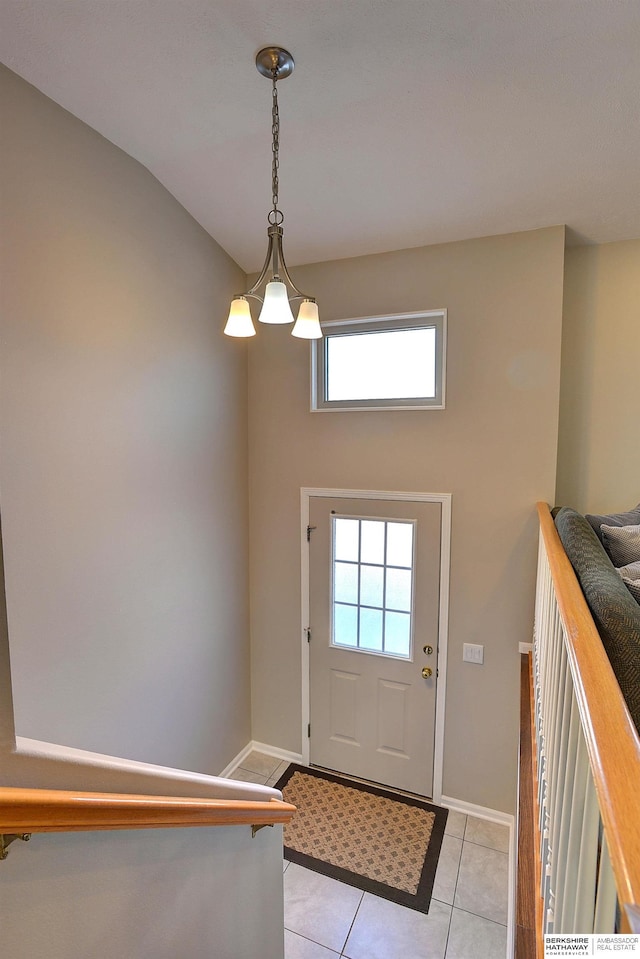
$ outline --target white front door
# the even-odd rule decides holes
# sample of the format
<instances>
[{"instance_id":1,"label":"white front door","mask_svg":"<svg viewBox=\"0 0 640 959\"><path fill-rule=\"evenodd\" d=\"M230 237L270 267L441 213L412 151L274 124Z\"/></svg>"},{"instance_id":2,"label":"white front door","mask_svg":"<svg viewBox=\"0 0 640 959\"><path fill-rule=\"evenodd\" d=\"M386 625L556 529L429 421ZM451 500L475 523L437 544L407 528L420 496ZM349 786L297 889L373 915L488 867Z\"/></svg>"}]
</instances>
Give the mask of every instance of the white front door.
<instances>
[{"instance_id":1,"label":"white front door","mask_svg":"<svg viewBox=\"0 0 640 959\"><path fill-rule=\"evenodd\" d=\"M310 665L310 759L311 763L427 796L432 796L437 674L442 503L310 497L309 587Z\"/></svg>"}]
</instances>

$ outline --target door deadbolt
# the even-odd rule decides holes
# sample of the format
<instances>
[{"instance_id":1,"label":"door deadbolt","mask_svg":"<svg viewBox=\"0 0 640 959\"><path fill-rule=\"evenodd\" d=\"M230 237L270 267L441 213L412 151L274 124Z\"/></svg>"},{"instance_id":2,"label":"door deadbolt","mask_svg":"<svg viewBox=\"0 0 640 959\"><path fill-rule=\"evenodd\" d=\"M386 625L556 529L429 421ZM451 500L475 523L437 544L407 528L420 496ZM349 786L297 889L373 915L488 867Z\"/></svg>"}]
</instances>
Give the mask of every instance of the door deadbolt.
<instances>
[{"instance_id":1,"label":"door deadbolt","mask_svg":"<svg viewBox=\"0 0 640 959\"><path fill-rule=\"evenodd\" d=\"M433 647L430 645L427 645L423 646L423 652L428 655L431 655L433 652Z\"/></svg>"},{"instance_id":2,"label":"door deadbolt","mask_svg":"<svg viewBox=\"0 0 640 959\"><path fill-rule=\"evenodd\" d=\"M422 677L426 679L431 677L432 675L432 670L430 667L424 666L421 671Z\"/></svg>"}]
</instances>

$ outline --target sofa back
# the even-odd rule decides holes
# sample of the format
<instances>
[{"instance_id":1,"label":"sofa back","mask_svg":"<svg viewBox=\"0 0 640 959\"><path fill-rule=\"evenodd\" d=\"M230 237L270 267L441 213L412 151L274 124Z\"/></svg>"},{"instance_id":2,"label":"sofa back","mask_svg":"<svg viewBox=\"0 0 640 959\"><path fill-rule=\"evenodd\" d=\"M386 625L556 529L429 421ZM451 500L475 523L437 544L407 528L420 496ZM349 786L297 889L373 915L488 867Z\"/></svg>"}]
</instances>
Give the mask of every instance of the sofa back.
<instances>
[{"instance_id":1,"label":"sofa back","mask_svg":"<svg viewBox=\"0 0 640 959\"><path fill-rule=\"evenodd\" d=\"M633 598L617 572L591 525L583 516L572 509L564 507L555 516L556 527L567 556L575 572L590 610L635 725L640 734L640 606Z\"/></svg>"}]
</instances>

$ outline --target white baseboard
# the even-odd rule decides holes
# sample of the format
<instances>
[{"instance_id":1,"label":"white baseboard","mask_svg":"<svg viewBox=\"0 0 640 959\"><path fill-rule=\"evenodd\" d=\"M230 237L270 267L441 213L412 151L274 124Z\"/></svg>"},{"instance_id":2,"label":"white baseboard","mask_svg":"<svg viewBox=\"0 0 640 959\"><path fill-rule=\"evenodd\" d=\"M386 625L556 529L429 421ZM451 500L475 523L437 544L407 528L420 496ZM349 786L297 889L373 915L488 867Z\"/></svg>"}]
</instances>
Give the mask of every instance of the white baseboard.
<instances>
[{"instance_id":1,"label":"white baseboard","mask_svg":"<svg viewBox=\"0 0 640 959\"><path fill-rule=\"evenodd\" d=\"M254 750L284 761L302 763L303 759L301 754L292 752L267 744L251 740L226 767L219 775L222 778L228 778L237 768L241 766L244 759Z\"/></svg>"},{"instance_id":2,"label":"white baseboard","mask_svg":"<svg viewBox=\"0 0 640 959\"><path fill-rule=\"evenodd\" d=\"M298 763L302 763L303 758L301 753L296 753L263 743L256 741L252 741L251 745L251 749L280 759L286 761Z\"/></svg>"},{"instance_id":3,"label":"white baseboard","mask_svg":"<svg viewBox=\"0 0 640 959\"><path fill-rule=\"evenodd\" d=\"M493 822L513 828L514 820L514 816L510 814L472 803L443 795L441 798L441 804L447 808L461 813L471 815L477 818Z\"/></svg>"},{"instance_id":4,"label":"white baseboard","mask_svg":"<svg viewBox=\"0 0 640 959\"><path fill-rule=\"evenodd\" d=\"M533 643L527 643L519 642L519 653L524 654L528 653L533 652Z\"/></svg>"},{"instance_id":5,"label":"white baseboard","mask_svg":"<svg viewBox=\"0 0 640 959\"><path fill-rule=\"evenodd\" d=\"M236 756L218 775L222 778L228 778L233 771L242 764L241 763L252 750L252 742L249 742Z\"/></svg>"}]
</instances>

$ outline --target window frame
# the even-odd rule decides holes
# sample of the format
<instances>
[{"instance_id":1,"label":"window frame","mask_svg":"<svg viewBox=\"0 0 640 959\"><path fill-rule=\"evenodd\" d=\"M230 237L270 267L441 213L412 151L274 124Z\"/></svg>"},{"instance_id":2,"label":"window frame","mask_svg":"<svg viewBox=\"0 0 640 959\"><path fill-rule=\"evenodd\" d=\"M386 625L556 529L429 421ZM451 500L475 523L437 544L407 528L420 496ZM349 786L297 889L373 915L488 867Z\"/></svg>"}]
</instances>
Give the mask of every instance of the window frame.
<instances>
[{"instance_id":1,"label":"window frame","mask_svg":"<svg viewBox=\"0 0 640 959\"><path fill-rule=\"evenodd\" d=\"M418 520L414 518L378 516L346 513L335 513L330 516L330 545L331 567L329 582L329 647L334 650L392 659L412 664L415 660L415 622L417 537ZM360 569L362 565L370 565L361 561L360 552L356 564L358 568L358 604L345 603L335 600L335 564L342 561L335 558L335 523L337 519L355 520L359 522L370 521L388 523L398 523L412 526L412 551L410 571L411 575L411 601L410 608L407 612L410 618L409 653L405 655L358 646L352 646L335 643L335 605L347 605L357 608L359 620L361 608L379 608L360 603ZM389 609L385 605L381 609L383 616L387 612L405 612L405 611ZM406 568L387 564L385 555L384 569ZM360 630L358 624L358 640Z\"/></svg>"},{"instance_id":2,"label":"window frame","mask_svg":"<svg viewBox=\"0 0 640 959\"><path fill-rule=\"evenodd\" d=\"M447 315L447 309L434 310L345 319L322 323L324 335L322 340L311 340L311 412L347 411L422 410L445 410ZM327 385L326 353L328 340L331 336L352 334L423 328L434 328L436 337L435 352L435 397L392 398L388 399L372 398L357 400L338 400L330 401L326 399Z\"/></svg>"}]
</instances>

